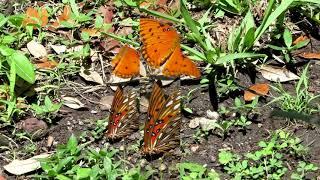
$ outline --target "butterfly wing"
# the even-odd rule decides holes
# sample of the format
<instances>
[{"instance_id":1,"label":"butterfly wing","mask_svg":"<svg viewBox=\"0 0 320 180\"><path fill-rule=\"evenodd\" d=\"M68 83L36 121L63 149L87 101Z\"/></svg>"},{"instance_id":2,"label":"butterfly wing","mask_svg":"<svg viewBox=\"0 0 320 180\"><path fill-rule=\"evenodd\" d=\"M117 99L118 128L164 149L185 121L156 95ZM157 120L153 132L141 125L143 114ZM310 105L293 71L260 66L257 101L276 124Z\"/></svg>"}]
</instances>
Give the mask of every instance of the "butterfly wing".
<instances>
[{"instance_id":1,"label":"butterfly wing","mask_svg":"<svg viewBox=\"0 0 320 180\"><path fill-rule=\"evenodd\" d=\"M159 112L163 106L165 102L164 92L163 91L160 87L158 83L154 83L151 95L149 102L147 117L147 118L144 129L144 149L150 146L150 141L155 119L158 115Z\"/></svg>"},{"instance_id":2,"label":"butterfly wing","mask_svg":"<svg viewBox=\"0 0 320 180\"><path fill-rule=\"evenodd\" d=\"M140 18L140 34L141 40L143 44L142 51L143 56L149 65L154 68L159 68L166 60L172 53L175 48L179 43L179 36L176 30L172 28L169 24L163 23L156 20L145 18Z\"/></svg>"},{"instance_id":3,"label":"butterfly wing","mask_svg":"<svg viewBox=\"0 0 320 180\"><path fill-rule=\"evenodd\" d=\"M196 65L192 62L192 60L187 57L184 56L181 51L180 46L177 46L172 54L168 60L164 65L162 72L165 76L169 76L169 77L173 76L176 77L181 75L185 75L192 76L198 78L200 77L200 72Z\"/></svg>"},{"instance_id":4,"label":"butterfly wing","mask_svg":"<svg viewBox=\"0 0 320 180\"><path fill-rule=\"evenodd\" d=\"M113 72L116 76L123 78L129 78L134 77L139 75L139 73L140 67L139 69L140 61L139 63L140 59L138 52L134 49L130 48L130 47L126 45L122 47L119 52L112 61L111 64L114 67Z\"/></svg>"},{"instance_id":5,"label":"butterfly wing","mask_svg":"<svg viewBox=\"0 0 320 180\"><path fill-rule=\"evenodd\" d=\"M178 140L180 139L178 137L180 129L180 99L179 92L175 92L172 96L167 99L164 103L162 102L161 108L159 112L155 116L152 121L152 123L149 123L148 129L149 133L145 134L144 143L143 152L147 154L157 154L166 151L175 147L179 144Z\"/></svg>"},{"instance_id":6,"label":"butterfly wing","mask_svg":"<svg viewBox=\"0 0 320 180\"><path fill-rule=\"evenodd\" d=\"M109 118L107 137L111 139L115 139L123 137L133 132L138 129L138 114L135 101L136 101L136 93L134 92L133 91L126 96L123 95L123 89L119 86L116 91L115 94L113 101Z\"/></svg>"}]
</instances>

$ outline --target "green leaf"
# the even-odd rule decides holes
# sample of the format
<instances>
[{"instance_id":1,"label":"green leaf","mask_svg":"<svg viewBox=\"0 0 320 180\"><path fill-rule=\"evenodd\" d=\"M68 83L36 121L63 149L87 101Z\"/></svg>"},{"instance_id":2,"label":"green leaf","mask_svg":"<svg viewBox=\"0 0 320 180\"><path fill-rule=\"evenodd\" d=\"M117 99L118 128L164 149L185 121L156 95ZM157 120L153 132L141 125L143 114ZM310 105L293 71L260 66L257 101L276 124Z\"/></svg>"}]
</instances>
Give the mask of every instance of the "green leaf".
<instances>
[{"instance_id":1,"label":"green leaf","mask_svg":"<svg viewBox=\"0 0 320 180\"><path fill-rule=\"evenodd\" d=\"M78 169L77 170L77 176L76 174L77 178L77 179L81 179L86 178L90 176L91 170L90 168L80 168Z\"/></svg>"},{"instance_id":2,"label":"green leaf","mask_svg":"<svg viewBox=\"0 0 320 180\"><path fill-rule=\"evenodd\" d=\"M188 28L190 28L190 29L195 36L196 39L201 46L206 52L208 49L204 42L202 41L202 37L198 29L196 24L192 18L185 5L184 0L180 0L180 9L182 17L183 17Z\"/></svg>"},{"instance_id":3,"label":"green leaf","mask_svg":"<svg viewBox=\"0 0 320 180\"><path fill-rule=\"evenodd\" d=\"M71 178L69 178L66 176L59 174L58 174L56 178L59 180L71 180Z\"/></svg>"},{"instance_id":4,"label":"green leaf","mask_svg":"<svg viewBox=\"0 0 320 180\"><path fill-rule=\"evenodd\" d=\"M269 26L276 21L277 18L284 12L285 12L292 3L295 0L282 0L280 5L273 11L272 10L273 5L275 1L276 0L273 0L269 1L268 7L262 23L258 28L256 32L255 33L255 42L259 40L262 35Z\"/></svg>"},{"instance_id":5,"label":"green leaf","mask_svg":"<svg viewBox=\"0 0 320 180\"><path fill-rule=\"evenodd\" d=\"M7 17L6 17L2 14L0 14L0 28L5 25L8 19Z\"/></svg>"},{"instance_id":6,"label":"green leaf","mask_svg":"<svg viewBox=\"0 0 320 180\"><path fill-rule=\"evenodd\" d=\"M227 164L233 160L234 158L232 153L227 151L221 151L218 156L219 158L219 162L224 165Z\"/></svg>"},{"instance_id":7,"label":"green leaf","mask_svg":"<svg viewBox=\"0 0 320 180\"><path fill-rule=\"evenodd\" d=\"M2 44L11 44L17 39L13 36L9 35L5 36L4 36L1 41Z\"/></svg>"},{"instance_id":8,"label":"green leaf","mask_svg":"<svg viewBox=\"0 0 320 180\"><path fill-rule=\"evenodd\" d=\"M77 138L73 135L75 134L72 134L69 139L67 144L67 148L71 153L75 153L77 150L78 143Z\"/></svg>"},{"instance_id":9,"label":"green leaf","mask_svg":"<svg viewBox=\"0 0 320 180\"><path fill-rule=\"evenodd\" d=\"M80 13L79 13L77 4L76 4L75 0L69 0L70 5L73 13L74 13L76 17L79 17Z\"/></svg>"},{"instance_id":10,"label":"green leaf","mask_svg":"<svg viewBox=\"0 0 320 180\"><path fill-rule=\"evenodd\" d=\"M291 47L292 43L292 35L290 31L286 28L284 31L283 36L285 44L288 48Z\"/></svg>"},{"instance_id":11,"label":"green leaf","mask_svg":"<svg viewBox=\"0 0 320 180\"><path fill-rule=\"evenodd\" d=\"M12 55L15 51L15 50L6 46L2 45L0 45L0 54L4 56L8 56Z\"/></svg>"},{"instance_id":12,"label":"green leaf","mask_svg":"<svg viewBox=\"0 0 320 180\"><path fill-rule=\"evenodd\" d=\"M10 65L13 63L15 63L17 70L16 68L17 75L29 83L32 84L35 82L35 73L33 65L31 63L27 57L23 54L17 51L15 52L7 58L9 65Z\"/></svg>"},{"instance_id":13,"label":"green leaf","mask_svg":"<svg viewBox=\"0 0 320 180\"><path fill-rule=\"evenodd\" d=\"M95 23L95 28L102 28L103 24L104 24L103 19L99 14L96 18Z\"/></svg>"},{"instance_id":14,"label":"green leaf","mask_svg":"<svg viewBox=\"0 0 320 180\"><path fill-rule=\"evenodd\" d=\"M214 63L217 65L222 65L226 63L229 63L234 60L238 59L253 58L257 58L266 57L266 55L264 54L247 53L246 53L232 53L234 54L229 54L221 57L217 59L218 60Z\"/></svg>"}]
</instances>

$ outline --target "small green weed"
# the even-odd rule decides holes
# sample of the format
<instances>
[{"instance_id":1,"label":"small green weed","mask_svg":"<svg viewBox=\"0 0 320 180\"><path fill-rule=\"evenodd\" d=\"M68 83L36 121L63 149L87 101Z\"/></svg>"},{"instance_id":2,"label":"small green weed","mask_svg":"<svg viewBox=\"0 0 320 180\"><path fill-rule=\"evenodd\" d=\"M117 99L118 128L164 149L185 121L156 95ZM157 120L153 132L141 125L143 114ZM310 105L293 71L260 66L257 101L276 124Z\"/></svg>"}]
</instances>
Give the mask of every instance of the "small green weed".
<instances>
[{"instance_id":1,"label":"small green weed","mask_svg":"<svg viewBox=\"0 0 320 180\"><path fill-rule=\"evenodd\" d=\"M61 107L62 105L62 103L53 103L51 99L47 96L46 96L44 100L44 104L42 105L32 104L32 109L35 113L38 116L45 119L50 123L51 123L51 121L56 115L56 114Z\"/></svg>"},{"instance_id":2,"label":"small green weed","mask_svg":"<svg viewBox=\"0 0 320 180\"><path fill-rule=\"evenodd\" d=\"M300 113L311 114L315 112L319 111L315 104L311 104L320 97L320 95L314 95L308 91L309 85L309 81L307 73L309 65L307 65L305 69L303 71L299 81L296 85L295 88L295 94L292 94L285 90L280 83L279 88L275 87L272 87L278 92L279 92L280 96L276 98L268 104L270 104L276 102L280 102L280 108L285 111L295 111Z\"/></svg>"},{"instance_id":3,"label":"small green weed","mask_svg":"<svg viewBox=\"0 0 320 180\"><path fill-rule=\"evenodd\" d=\"M282 47L274 45L269 45L267 46L277 51L280 51L284 56L284 58L287 64L288 63L294 62L294 60L291 55L291 52L298 49L303 47L307 45L310 41L310 39L307 39L303 41L301 41L295 45L292 44L293 40L291 32L287 29L285 29L283 34L282 36L284 41L285 47Z\"/></svg>"},{"instance_id":4,"label":"small green weed","mask_svg":"<svg viewBox=\"0 0 320 180\"><path fill-rule=\"evenodd\" d=\"M296 158L303 158L306 153L307 153L307 149L301 144L301 140L282 130L277 130L273 135L271 139L267 141L261 141L257 144L261 149L256 151L250 152L244 155L243 157L237 154L235 154L227 150L221 150L219 154L219 161L220 163L228 174L235 179L281 179L287 173L288 169L286 166L288 154ZM303 168L306 168L306 162L302 161L305 162L301 164L299 163L297 171L300 174L294 173L293 175L297 177L303 172ZM310 171L316 170L316 167L310 164L305 172Z\"/></svg>"},{"instance_id":5,"label":"small green weed","mask_svg":"<svg viewBox=\"0 0 320 180\"><path fill-rule=\"evenodd\" d=\"M219 180L219 174L217 173L213 170L209 170L203 166L196 163L192 163L186 162L182 163L176 164L179 171L179 175L182 180L193 180L202 179L215 180Z\"/></svg>"}]
</instances>

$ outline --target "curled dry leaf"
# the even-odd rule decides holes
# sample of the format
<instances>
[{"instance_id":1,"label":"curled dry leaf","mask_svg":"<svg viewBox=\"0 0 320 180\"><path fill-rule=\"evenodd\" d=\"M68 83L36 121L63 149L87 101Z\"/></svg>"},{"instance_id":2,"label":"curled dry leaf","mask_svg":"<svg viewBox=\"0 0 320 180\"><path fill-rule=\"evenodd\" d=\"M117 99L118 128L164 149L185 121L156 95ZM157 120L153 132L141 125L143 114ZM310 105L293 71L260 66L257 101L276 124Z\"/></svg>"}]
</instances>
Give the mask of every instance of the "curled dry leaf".
<instances>
[{"instance_id":1,"label":"curled dry leaf","mask_svg":"<svg viewBox=\"0 0 320 180\"><path fill-rule=\"evenodd\" d=\"M5 170L12 174L16 175L20 175L28 173L36 170L40 168L40 163L38 159L45 158L49 157L49 154L41 154L25 160L14 160L10 163L2 167L5 169Z\"/></svg>"},{"instance_id":2,"label":"curled dry leaf","mask_svg":"<svg viewBox=\"0 0 320 180\"><path fill-rule=\"evenodd\" d=\"M79 75L85 79L87 81L93 82L103 85L104 83L102 78L99 73L95 72L97 71L87 70L83 67L81 67Z\"/></svg>"},{"instance_id":3,"label":"curled dry leaf","mask_svg":"<svg viewBox=\"0 0 320 180\"><path fill-rule=\"evenodd\" d=\"M293 45L299 44L298 43L306 40L310 38L306 37L308 36L302 35L300 36L296 39L294 40Z\"/></svg>"},{"instance_id":4,"label":"curled dry leaf","mask_svg":"<svg viewBox=\"0 0 320 180\"><path fill-rule=\"evenodd\" d=\"M67 48L66 47L65 45L51 45L51 47L57 54L61 54L65 52Z\"/></svg>"},{"instance_id":5,"label":"curled dry leaf","mask_svg":"<svg viewBox=\"0 0 320 180\"><path fill-rule=\"evenodd\" d=\"M72 97L63 97L62 100L63 100L63 104L68 107L74 109L79 109L85 107L85 105L80 101L76 98Z\"/></svg>"},{"instance_id":6,"label":"curled dry leaf","mask_svg":"<svg viewBox=\"0 0 320 180\"><path fill-rule=\"evenodd\" d=\"M293 80L297 80L300 78L297 75L284 68L280 68L275 66L267 65L262 65L258 70L262 75L264 78L270 81L279 82L284 82Z\"/></svg>"},{"instance_id":7,"label":"curled dry leaf","mask_svg":"<svg viewBox=\"0 0 320 180\"><path fill-rule=\"evenodd\" d=\"M269 90L269 85L267 84L262 83L260 84L255 84L249 87L248 89L252 91L244 91L244 100L247 101L251 101L255 99L256 97L260 96L264 96L268 94Z\"/></svg>"},{"instance_id":8,"label":"curled dry leaf","mask_svg":"<svg viewBox=\"0 0 320 180\"><path fill-rule=\"evenodd\" d=\"M114 84L118 84L128 82L132 79L130 78L122 78L118 77L113 74L112 75L111 73L110 78L108 83ZM110 88L115 91L117 88L117 86L115 85L111 85Z\"/></svg>"},{"instance_id":9,"label":"curled dry leaf","mask_svg":"<svg viewBox=\"0 0 320 180\"><path fill-rule=\"evenodd\" d=\"M320 53L305 52L298 55L299 56L306 59L315 59L320 60Z\"/></svg>"},{"instance_id":10,"label":"curled dry leaf","mask_svg":"<svg viewBox=\"0 0 320 180\"><path fill-rule=\"evenodd\" d=\"M28 43L27 44L27 48L30 53L31 54L36 58L45 57L47 56L47 52L44 46L37 42L33 40Z\"/></svg>"}]
</instances>

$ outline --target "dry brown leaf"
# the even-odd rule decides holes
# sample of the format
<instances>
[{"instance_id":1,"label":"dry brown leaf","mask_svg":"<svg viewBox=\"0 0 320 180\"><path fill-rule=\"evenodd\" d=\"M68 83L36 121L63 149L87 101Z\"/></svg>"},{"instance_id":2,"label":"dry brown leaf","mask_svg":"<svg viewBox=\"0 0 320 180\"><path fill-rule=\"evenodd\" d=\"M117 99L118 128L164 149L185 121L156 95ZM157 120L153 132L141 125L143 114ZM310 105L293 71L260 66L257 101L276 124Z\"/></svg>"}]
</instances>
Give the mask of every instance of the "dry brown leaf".
<instances>
[{"instance_id":1,"label":"dry brown leaf","mask_svg":"<svg viewBox=\"0 0 320 180\"><path fill-rule=\"evenodd\" d=\"M320 60L320 53L305 52L298 55L299 56L306 59L315 59Z\"/></svg>"},{"instance_id":2,"label":"dry brown leaf","mask_svg":"<svg viewBox=\"0 0 320 180\"><path fill-rule=\"evenodd\" d=\"M72 97L63 97L62 100L63 100L63 104L68 107L74 109L80 109L86 106L80 101L76 98Z\"/></svg>"},{"instance_id":3,"label":"dry brown leaf","mask_svg":"<svg viewBox=\"0 0 320 180\"><path fill-rule=\"evenodd\" d=\"M22 24L25 26L35 24L37 24L42 27L46 26L48 23L48 13L46 9L47 8L41 7L41 8L37 10L31 7L28 7L26 11L25 17ZM35 26L34 28L36 28Z\"/></svg>"},{"instance_id":4,"label":"dry brown leaf","mask_svg":"<svg viewBox=\"0 0 320 180\"><path fill-rule=\"evenodd\" d=\"M294 40L293 45L299 44L298 43L306 40L310 38L306 37L308 36L302 35L300 36L296 39Z\"/></svg>"},{"instance_id":5,"label":"dry brown leaf","mask_svg":"<svg viewBox=\"0 0 320 180\"><path fill-rule=\"evenodd\" d=\"M87 81L93 82L103 85L104 83L102 78L99 73L95 72L97 71L87 70L83 67L81 67L79 75L85 79Z\"/></svg>"},{"instance_id":6,"label":"dry brown leaf","mask_svg":"<svg viewBox=\"0 0 320 180\"><path fill-rule=\"evenodd\" d=\"M65 52L67 48L66 47L65 45L50 45L51 47L57 54L61 54Z\"/></svg>"},{"instance_id":7,"label":"dry brown leaf","mask_svg":"<svg viewBox=\"0 0 320 180\"><path fill-rule=\"evenodd\" d=\"M89 36L96 37L96 36L100 36L100 31L98 29L94 28L84 28L80 31L83 33L84 32L89 34Z\"/></svg>"},{"instance_id":8,"label":"dry brown leaf","mask_svg":"<svg viewBox=\"0 0 320 180\"><path fill-rule=\"evenodd\" d=\"M98 11L99 12L101 13L104 19L104 23L112 23L113 13L114 7L110 6L101 6Z\"/></svg>"},{"instance_id":9,"label":"dry brown leaf","mask_svg":"<svg viewBox=\"0 0 320 180\"><path fill-rule=\"evenodd\" d=\"M12 174L16 175L20 175L28 173L36 170L40 168L40 163L38 159L45 158L49 157L49 154L41 154L25 160L14 160L10 163L2 167L5 169L5 170Z\"/></svg>"},{"instance_id":10,"label":"dry brown leaf","mask_svg":"<svg viewBox=\"0 0 320 180\"><path fill-rule=\"evenodd\" d=\"M57 67L58 63L54 61L49 61L46 57L44 58L40 61L41 62L35 64L38 69L55 69L53 68Z\"/></svg>"},{"instance_id":11,"label":"dry brown leaf","mask_svg":"<svg viewBox=\"0 0 320 180\"><path fill-rule=\"evenodd\" d=\"M36 58L45 57L47 56L47 52L44 46L41 44L33 40L28 43L27 44L27 48L30 53L31 54Z\"/></svg>"},{"instance_id":12,"label":"dry brown leaf","mask_svg":"<svg viewBox=\"0 0 320 180\"><path fill-rule=\"evenodd\" d=\"M262 83L260 84L255 84L251 86L247 89L252 90L250 91L244 91L244 100L247 101L251 101L255 99L256 97L260 96L264 96L268 94L269 90L269 85L267 84ZM252 91L253 91L254 92L250 92ZM252 93L255 92L257 93Z\"/></svg>"},{"instance_id":13,"label":"dry brown leaf","mask_svg":"<svg viewBox=\"0 0 320 180\"><path fill-rule=\"evenodd\" d=\"M300 77L284 68L280 68L275 66L267 65L262 65L258 70L260 73L261 71L262 76L266 79L270 81L279 82L284 82L294 80L298 80Z\"/></svg>"}]
</instances>

